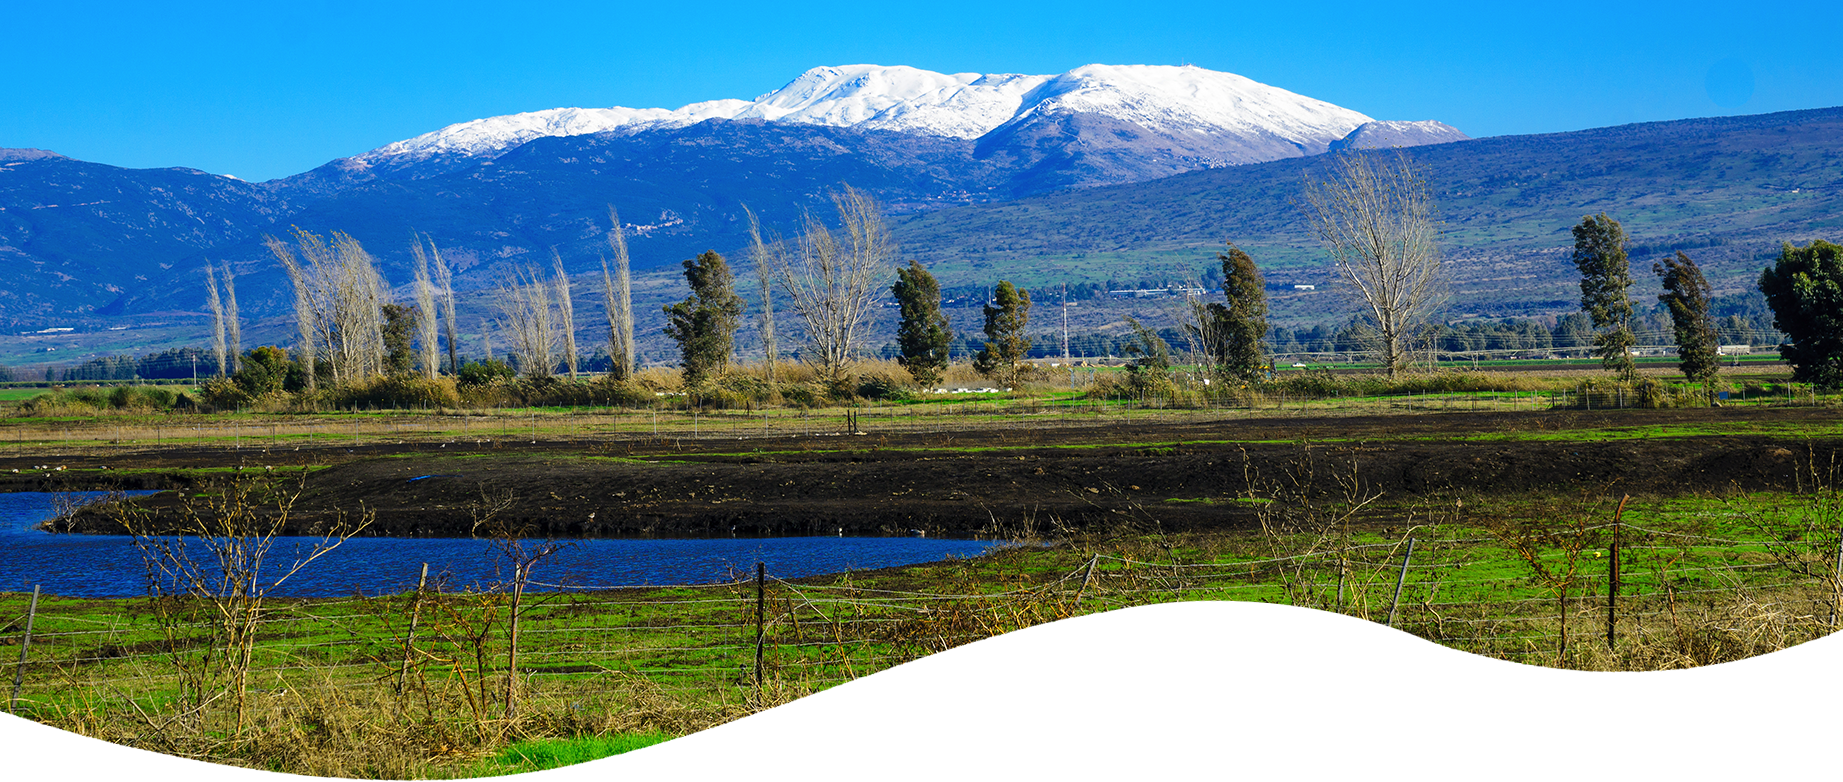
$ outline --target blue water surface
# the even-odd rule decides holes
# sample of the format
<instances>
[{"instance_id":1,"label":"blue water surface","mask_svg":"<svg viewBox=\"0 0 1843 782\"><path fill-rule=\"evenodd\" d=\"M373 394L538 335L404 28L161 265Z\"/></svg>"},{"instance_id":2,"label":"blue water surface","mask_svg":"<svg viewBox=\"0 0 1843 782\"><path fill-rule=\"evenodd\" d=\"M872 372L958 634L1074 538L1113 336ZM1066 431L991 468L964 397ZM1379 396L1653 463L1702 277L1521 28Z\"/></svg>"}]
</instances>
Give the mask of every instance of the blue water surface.
<instances>
[{"instance_id":1,"label":"blue water surface","mask_svg":"<svg viewBox=\"0 0 1843 782\"><path fill-rule=\"evenodd\" d=\"M605 540L574 541L538 564L531 578L554 589L717 583L752 575L756 561L764 563L770 576L784 578L915 564L981 555L1001 542L916 538L808 537L796 538ZM148 579L143 557L130 537L47 533L34 527L54 514L51 493L0 493L0 591L29 591L38 584L46 594L82 597L132 597L146 594ZM353 538L297 573L270 593L279 596L314 597L388 594L415 588L422 565L428 563L431 583L447 590L494 587L503 581L508 562L491 541L467 538ZM265 574L272 578L321 541L317 538L278 537L265 564ZM96 500L105 494L75 493L81 500ZM208 552L195 547L195 559L210 561Z\"/></svg>"}]
</instances>

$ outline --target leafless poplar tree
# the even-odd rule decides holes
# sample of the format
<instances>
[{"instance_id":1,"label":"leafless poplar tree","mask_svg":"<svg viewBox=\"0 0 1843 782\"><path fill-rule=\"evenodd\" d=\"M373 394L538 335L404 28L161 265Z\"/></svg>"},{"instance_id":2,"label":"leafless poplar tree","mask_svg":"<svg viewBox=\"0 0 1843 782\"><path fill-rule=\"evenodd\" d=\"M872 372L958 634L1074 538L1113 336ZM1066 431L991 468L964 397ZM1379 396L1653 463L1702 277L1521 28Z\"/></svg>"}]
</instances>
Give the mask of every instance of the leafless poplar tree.
<instances>
[{"instance_id":1,"label":"leafless poplar tree","mask_svg":"<svg viewBox=\"0 0 1843 782\"><path fill-rule=\"evenodd\" d=\"M1446 283L1436 242L1438 232L1424 173L1406 154L1398 152L1391 162L1373 154L1349 153L1336 155L1328 182L1306 181L1305 195L1313 228L1339 275L1371 326L1371 351L1392 376L1408 365L1413 341L1420 339L1445 299Z\"/></svg>"},{"instance_id":2,"label":"leafless poplar tree","mask_svg":"<svg viewBox=\"0 0 1843 782\"><path fill-rule=\"evenodd\" d=\"M415 279L414 292L417 311L417 323L424 376L432 381L437 376L439 363L437 311L435 306L436 288L431 278L429 258L423 247L423 237L416 236L413 245L413 253L415 261Z\"/></svg>"},{"instance_id":3,"label":"leafless poplar tree","mask_svg":"<svg viewBox=\"0 0 1843 782\"><path fill-rule=\"evenodd\" d=\"M561 333L565 362L570 378L575 379L578 373L578 358L576 346L573 313L573 302L570 291L570 284L560 256L553 247L553 258L558 316L557 327Z\"/></svg>"},{"instance_id":4,"label":"leafless poplar tree","mask_svg":"<svg viewBox=\"0 0 1843 782\"><path fill-rule=\"evenodd\" d=\"M305 272L286 245L272 236L265 236L265 243L273 254L280 260L289 276L295 292L295 312L297 319L297 338L296 355L302 367L308 392L312 393L316 388L316 349L319 313L314 304L312 291L305 278Z\"/></svg>"},{"instance_id":5,"label":"leafless poplar tree","mask_svg":"<svg viewBox=\"0 0 1843 782\"><path fill-rule=\"evenodd\" d=\"M265 243L286 269L296 288L297 315L303 335L304 369L313 365L313 355L325 355L331 367L334 383L341 384L382 374L385 356L382 307L387 298L382 276L377 272L374 260L355 239L341 232L334 232L331 242L298 227L293 234L300 257L284 241L265 236Z\"/></svg>"},{"instance_id":6,"label":"leafless poplar tree","mask_svg":"<svg viewBox=\"0 0 1843 782\"><path fill-rule=\"evenodd\" d=\"M611 375L616 381L631 378L635 370L634 320L631 303L630 259L622 225L615 210L610 206L609 214L613 227L607 238L614 255L615 267L612 277L605 261L603 265L605 310L609 321L610 337Z\"/></svg>"},{"instance_id":7,"label":"leafless poplar tree","mask_svg":"<svg viewBox=\"0 0 1843 782\"><path fill-rule=\"evenodd\" d=\"M483 345L483 351L485 360L491 360L493 356L493 352L491 342L491 328L492 324L484 319L481 320L481 333Z\"/></svg>"},{"instance_id":8,"label":"leafless poplar tree","mask_svg":"<svg viewBox=\"0 0 1843 782\"><path fill-rule=\"evenodd\" d=\"M213 350L217 365L217 374L221 376L227 374L226 343L226 330L224 312L220 296L216 275L212 266L208 262L205 268L208 288L208 305L212 313L213 321Z\"/></svg>"},{"instance_id":9,"label":"leafless poplar tree","mask_svg":"<svg viewBox=\"0 0 1843 782\"><path fill-rule=\"evenodd\" d=\"M499 285L497 305L504 317L504 325L508 328L512 355L516 357L521 371L528 377L542 378L551 376L557 362L557 343L558 313L552 297L552 286L535 270L519 267L514 269L510 278Z\"/></svg>"},{"instance_id":10,"label":"leafless poplar tree","mask_svg":"<svg viewBox=\"0 0 1843 782\"><path fill-rule=\"evenodd\" d=\"M832 196L841 223L837 236L810 212L803 220L803 233L796 253L768 252L770 270L803 325L806 341L815 357L821 379L836 388L847 380L847 367L861 339L868 315L880 296L882 276L892 264L897 250L873 198L849 186Z\"/></svg>"},{"instance_id":11,"label":"leafless poplar tree","mask_svg":"<svg viewBox=\"0 0 1843 782\"><path fill-rule=\"evenodd\" d=\"M773 312L772 291L772 270L775 265L770 256L783 250L783 245L778 235L771 246L763 240L758 219L752 211L744 207L749 220L752 249L751 254L761 298L760 317L760 331L764 354L764 366L767 380L771 386L776 382L776 366L778 359L778 350Z\"/></svg>"},{"instance_id":12,"label":"leafless poplar tree","mask_svg":"<svg viewBox=\"0 0 1843 782\"><path fill-rule=\"evenodd\" d=\"M458 373L459 369L457 333L458 329L455 311L455 301L451 270L441 258L433 240L429 238L429 249L434 272L434 280L439 292L448 358L449 373Z\"/></svg>"},{"instance_id":13,"label":"leafless poplar tree","mask_svg":"<svg viewBox=\"0 0 1843 782\"><path fill-rule=\"evenodd\" d=\"M232 271L227 261L221 266L225 298L225 323L228 342L228 351L230 363L230 372L234 373L241 370L241 355L240 321Z\"/></svg>"}]
</instances>

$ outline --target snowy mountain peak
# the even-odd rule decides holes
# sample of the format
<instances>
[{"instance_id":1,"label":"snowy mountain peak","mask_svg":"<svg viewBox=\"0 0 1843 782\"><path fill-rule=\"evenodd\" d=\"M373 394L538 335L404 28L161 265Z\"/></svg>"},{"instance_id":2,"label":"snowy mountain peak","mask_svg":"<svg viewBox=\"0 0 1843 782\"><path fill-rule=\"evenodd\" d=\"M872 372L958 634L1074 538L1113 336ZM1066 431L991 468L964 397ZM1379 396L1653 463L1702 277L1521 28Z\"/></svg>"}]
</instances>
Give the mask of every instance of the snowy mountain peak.
<instances>
[{"instance_id":1,"label":"snowy mountain peak","mask_svg":"<svg viewBox=\"0 0 1843 782\"><path fill-rule=\"evenodd\" d=\"M1255 135L1318 152L1371 119L1360 113L1231 74L1190 66L1088 65L1054 76L962 73L944 74L911 67L860 64L812 68L781 88L749 101L730 99L695 103L677 109L563 108L481 119L454 125L364 153L352 162L358 166L401 165L442 156L494 156L536 138L684 126L711 119L756 120L915 133L974 140L998 129L1063 115L1095 115L1160 133Z\"/></svg>"}]
</instances>

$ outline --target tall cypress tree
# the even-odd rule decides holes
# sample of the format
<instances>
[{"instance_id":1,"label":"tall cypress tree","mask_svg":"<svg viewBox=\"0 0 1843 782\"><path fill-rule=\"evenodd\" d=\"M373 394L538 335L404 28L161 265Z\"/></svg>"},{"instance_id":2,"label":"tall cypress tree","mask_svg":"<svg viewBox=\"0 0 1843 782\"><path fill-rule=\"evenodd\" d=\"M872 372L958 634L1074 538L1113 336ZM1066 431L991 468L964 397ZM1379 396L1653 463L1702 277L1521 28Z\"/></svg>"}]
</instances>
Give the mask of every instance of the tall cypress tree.
<instances>
[{"instance_id":1,"label":"tall cypress tree","mask_svg":"<svg viewBox=\"0 0 1843 782\"><path fill-rule=\"evenodd\" d=\"M1653 271L1661 278L1665 293L1659 294L1659 300L1666 304L1671 314L1679 358L1679 368L1690 382L1706 383L1713 381L1719 371L1718 338L1710 312L1711 289L1699 267L1689 256L1679 251L1676 256L1653 265Z\"/></svg>"},{"instance_id":2,"label":"tall cypress tree","mask_svg":"<svg viewBox=\"0 0 1843 782\"><path fill-rule=\"evenodd\" d=\"M1022 363L1031 345L1025 334L1030 306L1029 292L1018 288L1008 281L1000 281L994 291L993 303L984 307L984 331L987 341L974 359L974 368L982 375L1009 386L1014 385L1026 369Z\"/></svg>"},{"instance_id":3,"label":"tall cypress tree","mask_svg":"<svg viewBox=\"0 0 1843 782\"><path fill-rule=\"evenodd\" d=\"M911 260L908 265L897 269L898 281L890 288L900 304L900 319L897 332L899 352L897 360L923 387L938 384L942 371L947 367L952 336L948 321L941 309L941 296L938 282L918 261Z\"/></svg>"},{"instance_id":4,"label":"tall cypress tree","mask_svg":"<svg viewBox=\"0 0 1843 782\"><path fill-rule=\"evenodd\" d=\"M1248 254L1231 243L1226 254L1218 253L1224 281L1224 291L1228 304L1211 303L1208 308L1212 340L1207 340L1216 355L1217 370L1224 378L1253 382L1263 378L1266 362L1263 341L1268 331L1264 278Z\"/></svg>"},{"instance_id":5,"label":"tall cypress tree","mask_svg":"<svg viewBox=\"0 0 1843 782\"><path fill-rule=\"evenodd\" d=\"M714 251L707 251L696 258L683 261L686 279L692 291L687 299L663 307L667 320L664 333L680 345L685 385L695 386L727 367L732 351L733 337L743 310L743 300L735 293L733 276L723 257Z\"/></svg>"},{"instance_id":6,"label":"tall cypress tree","mask_svg":"<svg viewBox=\"0 0 1843 782\"><path fill-rule=\"evenodd\" d=\"M1630 353L1637 340L1631 326L1633 308L1628 292L1632 282L1625 246L1627 238L1618 222L1603 214L1585 218L1572 229L1575 240L1572 260L1581 274L1582 307L1592 320L1596 331L1594 353L1600 357L1605 368L1628 380L1636 377L1636 365Z\"/></svg>"}]
</instances>

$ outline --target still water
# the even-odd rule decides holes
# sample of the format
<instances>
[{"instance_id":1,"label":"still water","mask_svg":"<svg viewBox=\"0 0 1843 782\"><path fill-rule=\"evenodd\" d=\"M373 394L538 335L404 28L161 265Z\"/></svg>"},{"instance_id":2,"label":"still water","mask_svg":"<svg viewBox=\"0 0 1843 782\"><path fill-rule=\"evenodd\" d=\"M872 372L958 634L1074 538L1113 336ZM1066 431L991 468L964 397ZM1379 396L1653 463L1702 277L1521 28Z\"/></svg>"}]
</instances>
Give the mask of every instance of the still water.
<instances>
[{"instance_id":1,"label":"still water","mask_svg":"<svg viewBox=\"0 0 1843 782\"><path fill-rule=\"evenodd\" d=\"M752 574L755 562L763 562L771 576L785 578L980 556L1000 542L910 538L811 537L746 539L578 540L537 565L532 580L572 588L714 583ZM146 594L147 573L141 554L128 536L49 534L33 527L54 515L52 493L0 493L0 591L30 591L35 583L47 594L86 597L129 597ZM352 538L292 577L270 594L303 597L389 594L414 588L422 565L428 563L431 583L448 590L489 587L500 582L507 563L490 541L462 538ZM267 559L265 574L277 573L310 550L318 538L278 537ZM103 493L76 493L83 501L101 498ZM198 548L194 557L208 562L209 553Z\"/></svg>"}]
</instances>

